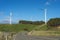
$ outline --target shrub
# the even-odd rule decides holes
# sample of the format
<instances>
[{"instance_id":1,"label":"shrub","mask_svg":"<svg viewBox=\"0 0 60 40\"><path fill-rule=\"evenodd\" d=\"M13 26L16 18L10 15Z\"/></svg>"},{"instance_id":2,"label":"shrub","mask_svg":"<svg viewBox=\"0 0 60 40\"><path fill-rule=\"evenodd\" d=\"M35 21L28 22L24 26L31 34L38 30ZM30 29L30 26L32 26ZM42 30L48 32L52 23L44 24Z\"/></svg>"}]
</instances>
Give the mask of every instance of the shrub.
<instances>
[{"instance_id":1,"label":"shrub","mask_svg":"<svg viewBox=\"0 0 60 40\"><path fill-rule=\"evenodd\" d=\"M54 18L50 19L47 23L47 25L52 27L56 27L60 25L60 18Z\"/></svg>"}]
</instances>

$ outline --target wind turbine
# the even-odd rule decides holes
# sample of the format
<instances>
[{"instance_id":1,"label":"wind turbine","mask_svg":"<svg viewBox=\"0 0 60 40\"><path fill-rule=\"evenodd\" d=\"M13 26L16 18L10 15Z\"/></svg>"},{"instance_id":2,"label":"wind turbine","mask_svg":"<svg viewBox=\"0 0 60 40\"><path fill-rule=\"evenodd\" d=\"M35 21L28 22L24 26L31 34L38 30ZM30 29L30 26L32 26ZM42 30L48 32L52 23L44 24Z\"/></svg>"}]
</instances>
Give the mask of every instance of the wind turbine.
<instances>
[{"instance_id":1,"label":"wind turbine","mask_svg":"<svg viewBox=\"0 0 60 40\"><path fill-rule=\"evenodd\" d=\"M12 24L12 12L10 12L10 24Z\"/></svg>"},{"instance_id":2,"label":"wind turbine","mask_svg":"<svg viewBox=\"0 0 60 40\"><path fill-rule=\"evenodd\" d=\"M56 2L56 0L48 0L45 2L45 6L42 10L41 8L42 12L44 9L44 19L46 25L47 23L47 15L48 9L47 8L50 4L50 2Z\"/></svg>"},{"instance_id":3,"label":"wind turbine","mask_svg":"<svg viewBox=\"0 0 60 40\"><path fill-rule=\"evenodd\" d=\"M47 21L47 9L44 9L45 13L45 25Z\"/></svg>"},{"instance_id":4,"label":"wind turbine","mask_svg":"<svg viewBox=\"0 0 60 40\"><path fill-rule=\"evenodd\" d=\"M45 24L48 24L46 23L47 21L47 7L49 4L48 0L45 4L46 7L45 7L44 11L45 15L44 13L45 17Z\"/></svg>"},{"instance_id":5,"label":"wind turbine","mask_svg":"<svg viewBox=\"0 0 60 40\"><path fill-rule=\"evenodd\" d=\"M47 23L47 6L50 5L49 1L51 0L45 2L45 7L40 10L44 11L44 19L46 25Z\"/></svg>"},{"instance_id":6,"label":"wind turbine","mask_svg":"<svg viewBox=\"0 0 60 40\"><path fill-rule=\"evenodd\" d=\"M44 10L45 15L44 13L45 17L45 24L48 24L46 23L47 21L47 6L50 5L50 1L53 1L51 0L49 0L47 2L46 0L45 6L46 6ZM53 0L54 1L55 1L57 0Z\"/></svg>"}]
</instances>

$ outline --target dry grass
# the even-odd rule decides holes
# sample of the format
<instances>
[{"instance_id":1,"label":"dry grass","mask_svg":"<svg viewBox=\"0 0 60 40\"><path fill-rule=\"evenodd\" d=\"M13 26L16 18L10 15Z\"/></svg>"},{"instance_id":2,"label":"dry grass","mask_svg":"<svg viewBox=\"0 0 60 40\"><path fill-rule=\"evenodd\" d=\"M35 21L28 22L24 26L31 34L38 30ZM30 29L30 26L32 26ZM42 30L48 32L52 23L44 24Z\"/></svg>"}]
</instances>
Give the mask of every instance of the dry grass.
<instances>
[{"instance_id":1,"label":"dry grass","mask_svg":"<svg viewBox=\"0 0 60 40\"><path fill-rule=\"evenodd\" d=\"M28 33L28 35L32 35L39 36L60 36L60 32L58 31L32 31Z\"/></svg>"}]
</instances>

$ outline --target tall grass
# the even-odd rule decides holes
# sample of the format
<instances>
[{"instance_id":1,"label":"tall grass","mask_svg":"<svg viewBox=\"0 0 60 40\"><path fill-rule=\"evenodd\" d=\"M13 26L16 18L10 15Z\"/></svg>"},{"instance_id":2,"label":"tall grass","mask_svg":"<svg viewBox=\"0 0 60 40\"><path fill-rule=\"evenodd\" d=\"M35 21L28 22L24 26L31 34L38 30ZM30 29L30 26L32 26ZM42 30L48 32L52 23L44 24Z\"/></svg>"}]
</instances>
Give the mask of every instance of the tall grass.
<instances>
[{"instance_id":1,"label":"tall grass","mask_svg":"<svg viewBox=\"0 0 60 40\"><path fill-rule=\"evenodd\" d=\"M24 31L25 28L29 30L28 31L34 30L32 29L38 25L25 24L10 24L12 25L8 24L0 24L0 31L11 32L17 32Z\"/></svg>"}]
</instances>

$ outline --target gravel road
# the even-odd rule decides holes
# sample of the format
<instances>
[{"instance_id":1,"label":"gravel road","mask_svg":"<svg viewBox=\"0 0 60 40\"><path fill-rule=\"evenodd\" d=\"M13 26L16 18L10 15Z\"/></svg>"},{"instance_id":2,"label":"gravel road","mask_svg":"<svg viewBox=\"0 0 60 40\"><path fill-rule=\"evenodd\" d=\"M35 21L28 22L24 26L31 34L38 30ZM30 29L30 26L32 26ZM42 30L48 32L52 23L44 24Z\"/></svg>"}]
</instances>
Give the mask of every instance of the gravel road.
<instances>
[{"instance_id":1,"label":"gravel road","mask_svg":"<svg viewBox=\"0 0 60 40\"><path fill-rule=\"evenodd\" d=\"M27 35L27 32L22 32L20 33L19 33L15 36L15 40L60 40L60 36L52 37L54 36L33 36Z\"/></svg>"}]
</instances>

